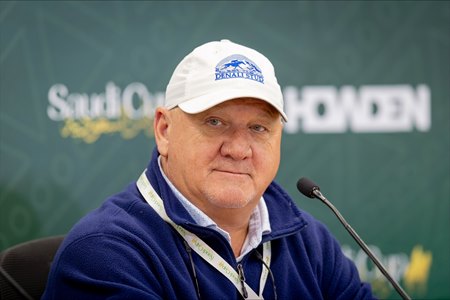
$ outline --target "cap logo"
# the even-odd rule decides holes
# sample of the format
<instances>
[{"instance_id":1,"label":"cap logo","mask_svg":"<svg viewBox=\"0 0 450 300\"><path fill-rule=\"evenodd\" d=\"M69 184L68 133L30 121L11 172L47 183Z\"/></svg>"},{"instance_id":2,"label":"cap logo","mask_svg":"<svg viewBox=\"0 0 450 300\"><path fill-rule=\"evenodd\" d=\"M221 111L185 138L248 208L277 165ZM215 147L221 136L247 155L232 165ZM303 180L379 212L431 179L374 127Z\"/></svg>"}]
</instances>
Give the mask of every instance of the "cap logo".
<instances>
[{"instance_id":1,"label":"cap logo","mask_svg":"<svg viewBox=\"0 0 450 300\"><path fill-rule=\"evenodd\" d=\"M219 80L236 78L240 78L253 80L264 84L264 77L262 73L260 68L252 61L246 57L238 54L234 54L220 61L217 65L215 69L215 81Z\"/></svg>"}]
</instances>

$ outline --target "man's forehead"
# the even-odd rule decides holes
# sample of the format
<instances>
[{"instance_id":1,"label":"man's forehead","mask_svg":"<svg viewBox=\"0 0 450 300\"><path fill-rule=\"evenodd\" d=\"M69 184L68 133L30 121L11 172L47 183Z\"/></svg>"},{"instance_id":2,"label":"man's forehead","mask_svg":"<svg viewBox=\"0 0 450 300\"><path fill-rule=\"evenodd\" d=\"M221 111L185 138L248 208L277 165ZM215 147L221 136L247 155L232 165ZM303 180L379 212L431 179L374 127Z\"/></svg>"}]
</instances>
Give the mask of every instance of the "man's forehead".
<instances>
[{"instance_id":1,"label":"man's forehead","mask_svg":"<svg viewBox=\"0 0 450 300\"><path fill-rule=\"evenodd\" d=\"M214 106L210 108L210 110L215 109L219 109L223 107L231 106L248 105L256 107L261 109L265 111L271 115L280 115L277 109L270 104L263 100L257 98L243 97L241 98L236 98L225 101Z\"/></svg>"}]
</instances>

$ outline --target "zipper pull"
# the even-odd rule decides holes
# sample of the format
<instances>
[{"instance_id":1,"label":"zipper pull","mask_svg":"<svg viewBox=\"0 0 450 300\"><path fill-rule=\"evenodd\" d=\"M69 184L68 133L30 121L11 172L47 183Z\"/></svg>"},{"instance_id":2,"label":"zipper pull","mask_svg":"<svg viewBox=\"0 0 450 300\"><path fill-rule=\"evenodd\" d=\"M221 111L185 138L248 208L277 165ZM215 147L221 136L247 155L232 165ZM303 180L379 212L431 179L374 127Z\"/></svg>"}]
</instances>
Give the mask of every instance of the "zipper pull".
<instances>
[{"instance_id":1,"label":"zipper pull","mask_svg":"<svg viewBox=\"0 0 450 300\"><path fill-rule=\"evenodd\" d=\"M238 273L242 288L242 294L245 300L246 299L248 298L248 293L245 287L245 277L243 269L242 264L238 264L237 267Z\"/></svg>"}]
</instances>

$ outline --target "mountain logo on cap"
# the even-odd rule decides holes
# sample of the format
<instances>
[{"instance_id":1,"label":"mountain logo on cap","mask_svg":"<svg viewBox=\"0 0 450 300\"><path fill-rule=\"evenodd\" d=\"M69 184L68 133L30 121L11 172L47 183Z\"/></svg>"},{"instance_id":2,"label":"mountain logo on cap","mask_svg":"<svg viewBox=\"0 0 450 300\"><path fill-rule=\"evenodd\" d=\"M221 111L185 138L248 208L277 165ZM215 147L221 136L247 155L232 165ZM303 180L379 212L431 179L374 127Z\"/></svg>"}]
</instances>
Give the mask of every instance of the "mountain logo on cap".
<instances>
[{"instance_id":1,"label":"mountain logo on cap","mask_svg":"<svg viewBox=\"0 0 450 300\"><path fill-rule=\"evenodd\" d=\"M252 61L246 57L238 54L234 54L220 61L217 65L215 69L215 81L219 80L237 78L248 79L256 81L264 84L264 77L260 68Z\"/></svg>"}]
</instances>

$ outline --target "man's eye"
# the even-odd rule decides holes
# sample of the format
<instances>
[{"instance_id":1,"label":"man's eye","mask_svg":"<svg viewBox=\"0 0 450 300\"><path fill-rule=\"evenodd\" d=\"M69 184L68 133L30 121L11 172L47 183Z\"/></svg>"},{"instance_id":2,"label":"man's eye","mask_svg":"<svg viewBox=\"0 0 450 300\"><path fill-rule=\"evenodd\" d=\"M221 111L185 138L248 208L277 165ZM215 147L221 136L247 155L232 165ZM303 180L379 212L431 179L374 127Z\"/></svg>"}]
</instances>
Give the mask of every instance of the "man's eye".
<instances>
[{"instance_id":1,"label":"man's eye","mask_svg":"<svg viewBox=\"0 0 450 300\"><path fill-rule=\"evenodd\" d=\"M257 132L262 132L266 131L266 128L264 126L260 125L255 125L251 126L252 129L253 130Z\"/></svg>"},{"instance_id":2,"label":"man's eye","mask_svg":"<svg viewBox=\"0 0 450 300\"><path fill-rule=\"evenodd\" d=\"M208 119L207 122L209 124L213 126L217 126L222 124L222 123L219 119L215 118L210 118L212 119Z\"/></svg>"}]
</instances>

